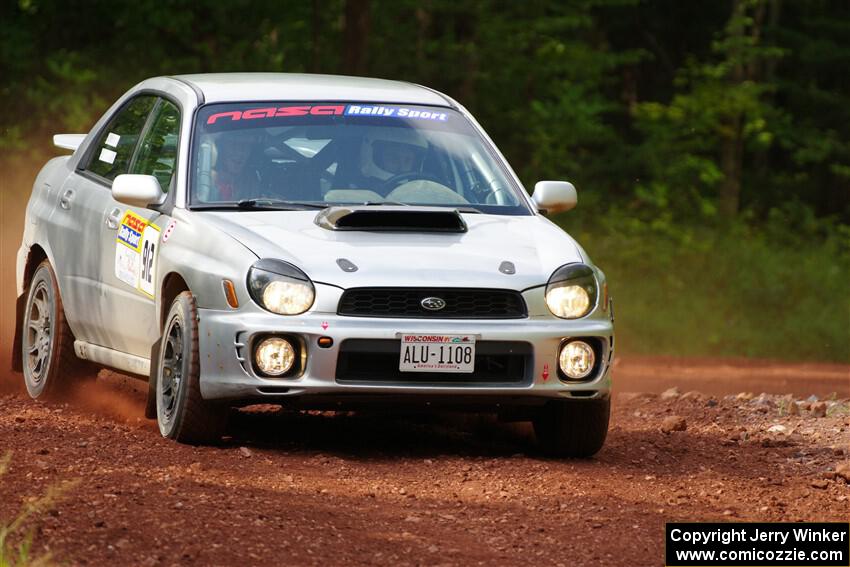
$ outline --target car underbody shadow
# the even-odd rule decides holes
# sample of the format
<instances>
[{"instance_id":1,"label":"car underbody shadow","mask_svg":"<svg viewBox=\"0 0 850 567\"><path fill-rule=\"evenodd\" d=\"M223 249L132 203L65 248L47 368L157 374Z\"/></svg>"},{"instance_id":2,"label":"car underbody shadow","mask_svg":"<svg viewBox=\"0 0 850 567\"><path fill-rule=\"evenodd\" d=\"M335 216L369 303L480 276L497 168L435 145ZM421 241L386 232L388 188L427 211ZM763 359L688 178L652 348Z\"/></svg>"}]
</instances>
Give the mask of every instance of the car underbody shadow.
<instances>
[{"instance_id":1,"label":"car underbody shadow","mask_svg":"<svg viewBox=\"0 0 850 567\"><path fill-rule=\"evenodd\" d=\"M459 455L502 456L534 452L533 436L529 423L501 423L494 415L447 412L410 413L404 414L397 411L323 412L292 411L275 406L252 406L231 412L225 444L250 444L290 451L327 451L354 456L421 456L455 453Z\"/></svg>"}]
</instances>

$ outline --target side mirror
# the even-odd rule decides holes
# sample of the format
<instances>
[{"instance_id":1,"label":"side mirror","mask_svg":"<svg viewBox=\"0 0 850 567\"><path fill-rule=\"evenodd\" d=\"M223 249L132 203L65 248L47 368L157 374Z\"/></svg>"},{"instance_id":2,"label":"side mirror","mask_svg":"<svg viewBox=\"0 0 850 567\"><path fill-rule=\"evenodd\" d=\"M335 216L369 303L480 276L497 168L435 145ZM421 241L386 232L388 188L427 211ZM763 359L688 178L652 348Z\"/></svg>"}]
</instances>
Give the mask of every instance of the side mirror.
<instances>
[{"instance_id":1,"label":"side mirror","mask_svg":"<svg viewBox=\"0 0 850 567\"><path fill-rule=\"evenodd\" d=\"M131 206L144 207L154 204L160 204L164 200L165 194L162 190L156 177L151 175L129 174L122 174L117 176L113 182L112 189L112 196L117 201Z\"/></svg>"},{"instance_id":2,"label":"side mirror","mask_svg":"<svg viewBox=\"0 0 850 567\"><path fill-rule=\"evenodd\" d=\"M549 213L567 211L573 209L577 203L577 195L576 190L572 183L561 181L541 181L536 184L532 195L532 199L540 210Z\"/></svg>"}]
</instances>

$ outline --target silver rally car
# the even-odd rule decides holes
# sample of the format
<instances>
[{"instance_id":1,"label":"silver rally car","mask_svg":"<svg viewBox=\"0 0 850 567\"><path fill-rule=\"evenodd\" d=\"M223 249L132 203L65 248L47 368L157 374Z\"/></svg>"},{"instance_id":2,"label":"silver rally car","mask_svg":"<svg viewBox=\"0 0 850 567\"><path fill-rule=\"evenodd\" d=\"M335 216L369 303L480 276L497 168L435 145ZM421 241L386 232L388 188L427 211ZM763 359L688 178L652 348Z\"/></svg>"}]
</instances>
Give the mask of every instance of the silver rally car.
<instances>
[{"instance_id":1,"label":"silver rally car","mask_svg":"<svg viewBox=\"0 0 850 567\"><path fill-rule=\"evenodd\" d=\"M539 181L530 197L491 140L462 105L442 94L414 84L362 78L277 74L220 74L150 78L120 97L88 134L56 135L55 144L74 153L49 160L35 180L17 260L18 324L13 359L32 397L57 396L98 367L111 367L149 380L148 417L156 417L162 435L188 443L215 442L222 434L229 407L257 403L274 403L300 409L443 408L497 413L505 420L532 420L541 449L556 455L587 456L600 450L608 429L614 321L605 278L580 246L544 215L576 206L575 187L564 181Z\"/></svg>"}]
</instances>

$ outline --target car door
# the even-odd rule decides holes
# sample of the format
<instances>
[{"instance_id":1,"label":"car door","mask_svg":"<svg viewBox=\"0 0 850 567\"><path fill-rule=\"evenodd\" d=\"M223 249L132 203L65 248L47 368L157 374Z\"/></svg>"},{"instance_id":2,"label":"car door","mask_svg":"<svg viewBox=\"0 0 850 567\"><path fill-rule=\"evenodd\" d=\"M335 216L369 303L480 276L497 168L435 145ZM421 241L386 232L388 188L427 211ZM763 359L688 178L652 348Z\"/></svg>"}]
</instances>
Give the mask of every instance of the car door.
<instances>
[{"instance_id":1,"label":"car door","mask_svg":"<svg viewBox=\"0 0 850 567\"><path fill-rule=\"evenodd\" d=\"M140 134L157 99L152 96L139 96L132 99L114 114L74 171L67 178L57 194L58 201L47 224L48 236L58 277L66 316L76 339L101 345L109 331L103 327L104 319L100 305L105 292L101 270L100 251L100 233L104 222L103 209L111 199L111 183L117 175L127 172Z\"/></svg>"},{"instance_id":2,"label":"car door","mask_svg":"<svg viewBox=\"0 0 850 567\"><path fill-rule=\"evenodd\" d=\"M157 262L162 232L171 218L154 208L130 206L114 200L111 196L104 212L106 221L101 225L102 233L100 243L101 272L108 291L103 300L105 327L110 330L105 346L126 353L146 358L150 356L151 347L160 333L155 303ZM176 168L181 120L179 108L169 100L160 98L152 111L129 168L129 173L151 175L157 178L163 191L168 194L172 187Z\"/></svg>"}]
</instances>

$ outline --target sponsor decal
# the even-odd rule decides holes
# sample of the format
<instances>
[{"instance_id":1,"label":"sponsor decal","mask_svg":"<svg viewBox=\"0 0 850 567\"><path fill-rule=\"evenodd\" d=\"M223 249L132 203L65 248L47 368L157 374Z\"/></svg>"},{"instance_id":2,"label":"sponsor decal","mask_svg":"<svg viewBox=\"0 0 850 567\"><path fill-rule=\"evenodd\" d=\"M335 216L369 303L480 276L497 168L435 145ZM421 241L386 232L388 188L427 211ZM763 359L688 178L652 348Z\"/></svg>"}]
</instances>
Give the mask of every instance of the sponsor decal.
<instances>
[{"instance_id":1,"label":"sponsor decal","mask_svg":"<svg viewBox=\"0 0 850 567\"><path fill-rule=\"evenodd\" d=\"M319 115L342 115L345 107L344 105L301 105L295 106L256 108L243 111L232 111L213 114L207 120L208 125L214 124L220 119L228 118L233 121L292 116Z\"/></svg>"},{"instance_id":2,"label":"sponsor decal","mask_svg":"<svg viewBox=\"0 0 850 567\"><path fill-rule=\"evenodd\" d=\"M166 243L175 229L176 225L176 220L171 220L162 234L162 244Z\"/></svg>"},{"instance_id":3,"label":"sponsor decal","mask_svg":"<svg viewBox=\"0 0 850 567\"><path fill-rule=\"evenodd\" d=\"M149 224L147 220L127 209L118 228L114 265L115 275L122 282L151 297L155 297L156 266L161 230L155 225Z\"/></svg>"},{"instance_id":4,"label":"sponsor decal","mask_svg":"<svg viewBox=\"0 0 850 567\"><path fill-rule=\"evenodd\" d=\"M118 279L126 284L135 288L139 279L140 262L138 261L139 255L127 247L120 245L116 245L115 268L115 274Z\"/></svg>"},{"instance_id":5,"label":"sponsor decal","mask_svg":"<svg viewBox=\"0 0 850 567\"><path fill-rule=\"evenodd\" d=\"M402 107L392 107L368 105L350 105L346 108L345 115L366 116L376 116L421 119L426 120L447 121L448 117L447 113L443 112Z\"/></svg>"},{"instance_id":6,"label":"sponsor decal","mask_svg":"<svg viewBox=\"0 0 850 567\"><path fill-rule=\"evenodd\" d=\"M141 233L138 232L126 226L122 225L119 229L118 240L133 249L137 249L141 238Z\"/></svg>"},{"instance_id":7,"label":"sponsor decal","mask_svg":"<svg viewBox=\"0 0 850 567\"><path fill-rule=\"evenodd\" d=\"M142 233L148 222L142 217L127 209L118 228L117 242L121 243L138 252L140 248Z\"/></svg>"},{"instance_id":8,"label":"sponsor decal","mask_svg":"<svg viewBox=\"0 0 850 567\"><path fill-rule=\"evenodd\" d=\"M316 116L330 116L334 115L357 116L369 116L424 120L446 122L448 118L448 113L435 109L428 109L378 105L349 104L347 105L306 105L254 108L242 111L238 110L222 112L213 114L207 118L206 125L212 125L221 120L234 121L311 115Z\"/></svg>"}]
</instances>

